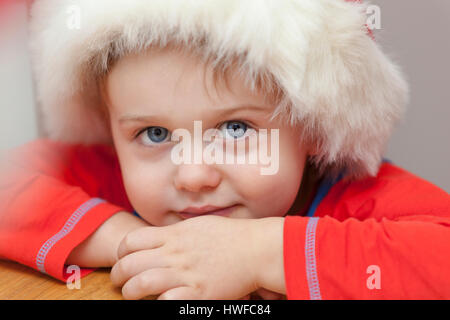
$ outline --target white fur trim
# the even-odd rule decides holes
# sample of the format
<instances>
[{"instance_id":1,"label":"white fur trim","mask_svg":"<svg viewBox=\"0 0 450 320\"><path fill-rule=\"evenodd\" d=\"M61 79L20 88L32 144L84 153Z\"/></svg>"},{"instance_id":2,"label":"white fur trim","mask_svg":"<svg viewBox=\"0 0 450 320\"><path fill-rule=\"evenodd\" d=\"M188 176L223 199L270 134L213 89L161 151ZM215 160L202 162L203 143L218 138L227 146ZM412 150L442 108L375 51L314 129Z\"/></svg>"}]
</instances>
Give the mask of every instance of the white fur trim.
<instances>
[{"instance_id":1,"label":"white fur trim","mask_svg":"<svg viewBox=\"0 0 450 320\"><path fill-rule=\"evenodd\" d=\"M365 5L337 0L99 0L36 0L32 10L31 35L32 58L36 80L38 101L41 107L45 128L50 138L68 142L95 143L109 142L110 136L103 120L98 112L98 94L89 84L83 88L85 65L95 56L106 53L112 41L119 41L125 50L135 50L175 35L176 39L186 41L206 35L209 40L207 50L225 56L247 52L245 63L251 72L266 70L271 73L283 88L292 107L280 106L280 110L289 113L292 123L301 121L305 127L321 144L315 161L322 166L348 167L352 175L376 174L386 142L396 121L402 113L407 101L408 87L399 69L382 52L379 47L366 33ZM81 10L81 30L68 30L68 9L74 5Z\"/></svg>"}]
</instances>

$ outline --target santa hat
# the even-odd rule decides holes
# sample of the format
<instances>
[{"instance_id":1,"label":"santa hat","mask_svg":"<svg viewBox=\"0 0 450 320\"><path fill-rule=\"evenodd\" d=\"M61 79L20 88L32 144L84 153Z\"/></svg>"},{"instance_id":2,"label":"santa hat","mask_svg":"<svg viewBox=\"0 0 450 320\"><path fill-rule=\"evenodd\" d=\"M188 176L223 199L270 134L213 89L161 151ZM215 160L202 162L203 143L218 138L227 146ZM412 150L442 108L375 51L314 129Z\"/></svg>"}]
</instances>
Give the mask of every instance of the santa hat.
<instances>
[{"instance_id":1,"label":"santa hat","mask_svg":"<svg viewBox=\"0 0 450 320\"><path fill-rule=\"evenodd\" d=\"M386 143L395 122L401 115L407 101L407 85L399 69L380 49L379 45L366 33L366 5L357 1L333 0L69 0L36 0L31 11L31 50L37 93L45 131L50 138L73 143L110 143L111 137L99 107L99 93L93 81L94 73L105 67L112 48L118 56L134 51L143 50L150 45L175 40L186 44L206 39L204 51L224 59L241 56L249 74L268 73L274 78L286 98L276 111L288 114L292 123L301 123L305 132L316 140L318 148L314 160L320 167L345 168L350 176L376 175ZM76 25L78 13L80 27Z\"/></svg>"}]
</instances>

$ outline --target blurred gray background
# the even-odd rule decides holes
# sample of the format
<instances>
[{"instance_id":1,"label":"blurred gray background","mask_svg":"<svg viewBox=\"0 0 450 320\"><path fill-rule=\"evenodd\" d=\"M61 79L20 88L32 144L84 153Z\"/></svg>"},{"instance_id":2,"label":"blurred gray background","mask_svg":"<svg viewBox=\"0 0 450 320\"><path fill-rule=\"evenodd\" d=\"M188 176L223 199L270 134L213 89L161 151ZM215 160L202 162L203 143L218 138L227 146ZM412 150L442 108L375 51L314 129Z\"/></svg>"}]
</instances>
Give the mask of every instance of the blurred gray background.
<instances>
[{"instance_id":1,"label":"blurred gray background","mask_svg":"<svg viewBox=\"0 0 450 320\"><path fill-rule=\"evenodd\" d=\"M381 44L387 54L402 67L410 83L411 99L406 116L396 129L388 146L386 157L402 167L450 192L450 110L449 106L450 96L449 78L450 74L450 43L448 33L450 29L450 1L442 0L372 0L371 3L381 8L381 30L374 30L376 41ZM20 22L25 20L25 10L18 10L14 20L18 27L14 27L14 32L0 32L0 152L27 142L38 137L39 133L34 102L33 86L29 68L29 63L24 39L25 31Z\"/></svg>"}]
</instances>

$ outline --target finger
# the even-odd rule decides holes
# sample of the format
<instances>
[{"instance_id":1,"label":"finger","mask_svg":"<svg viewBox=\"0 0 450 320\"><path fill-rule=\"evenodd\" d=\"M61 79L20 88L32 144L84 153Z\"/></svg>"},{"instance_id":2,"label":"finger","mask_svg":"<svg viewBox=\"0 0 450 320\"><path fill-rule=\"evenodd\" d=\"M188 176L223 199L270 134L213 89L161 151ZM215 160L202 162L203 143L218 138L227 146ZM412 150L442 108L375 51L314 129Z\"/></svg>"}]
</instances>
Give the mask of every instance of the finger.
<instances>
[{"instance_id":1,"label":"finger","mask_svg":"<svg viewBox=\"0 0 450 320\"><path fill-rule=\"evenodd\" d=\"M248 295L247 295L243 297L240 299L238 300L250 300L251 296L250 294Z\"/></svg>"},{"instance_id":2,"label":"finger","mask_svg":"<svg viewBox=\"0 0 450 320\"><path fill-rule=\"evenodd\" d=\"M163 247L159 247L155 249L144 250L138 251L125 256L118 261L112 268L110 274L110 279L113 284L118 287L123 286L126 281L135 276L141 273L146 270L157 268L163 268L170 267L169 263L165 260L167 256L162 253Z\"/></svg>"},{"instance_id":3,"label":"finger","mask_svg":"<svg viewBox=\"0 0 450 320\"><path fill-rule=\"evenodd\" d=\"M142 299L148 296L158 295L171 289L184 285L176 274L175 269L169 268L157 268L144 271L127 281L122 288L122 294L125 299L130 300Z\"/></svg>"},{"instance_id":4,"label":"finger","mask_svg":"<svg viewBox=\"0 0 450 320\"><path fill-rule=\"evenodd\" d=\"M158 300L199 300L199 297L200 298L198 293L194 288L186 286L182 286L180 287L174 288L167 291L160 295L157 299Z\"/></svg>"},{"instance_id":5,"label":"finger","mask_svg":"<svg viewBox=\"0 0 450 320\"><path fill-rule=\"evenodd\" d=\"M119 245L118 252L117 251L119 260L126 255L140 250L157 248L164 244L163 234L161 229L157 227L144 227L135 230L127 234L122 240Z\"/></svg>"}]
</instances>

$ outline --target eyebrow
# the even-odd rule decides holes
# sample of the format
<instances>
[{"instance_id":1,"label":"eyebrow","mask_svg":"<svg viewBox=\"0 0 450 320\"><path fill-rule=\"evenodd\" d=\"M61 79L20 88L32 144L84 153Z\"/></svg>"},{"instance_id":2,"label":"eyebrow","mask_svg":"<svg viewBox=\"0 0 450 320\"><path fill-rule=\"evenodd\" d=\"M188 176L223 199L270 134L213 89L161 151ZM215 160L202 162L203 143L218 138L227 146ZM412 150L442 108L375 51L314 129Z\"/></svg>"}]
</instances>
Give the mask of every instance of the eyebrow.
<instances>
[{"instance_id":1,"label":"eyebrow","mask_svg":"<svg viewBox=\"0 0 450 320\"><path fill-rule=\"evenodd\" d=\"M263 112L265 113L269 111L269 108L263 106L249 105L243 105L230 108L221 108L213 109L219 112L217 115L220 116L226 116L235 113L239 111L248 110L259 112ZM158 118L158 115L142 115L130 114L126 114L119 118L119 123L128 122L147 122Z\"/></svg>"}]
</instances>

